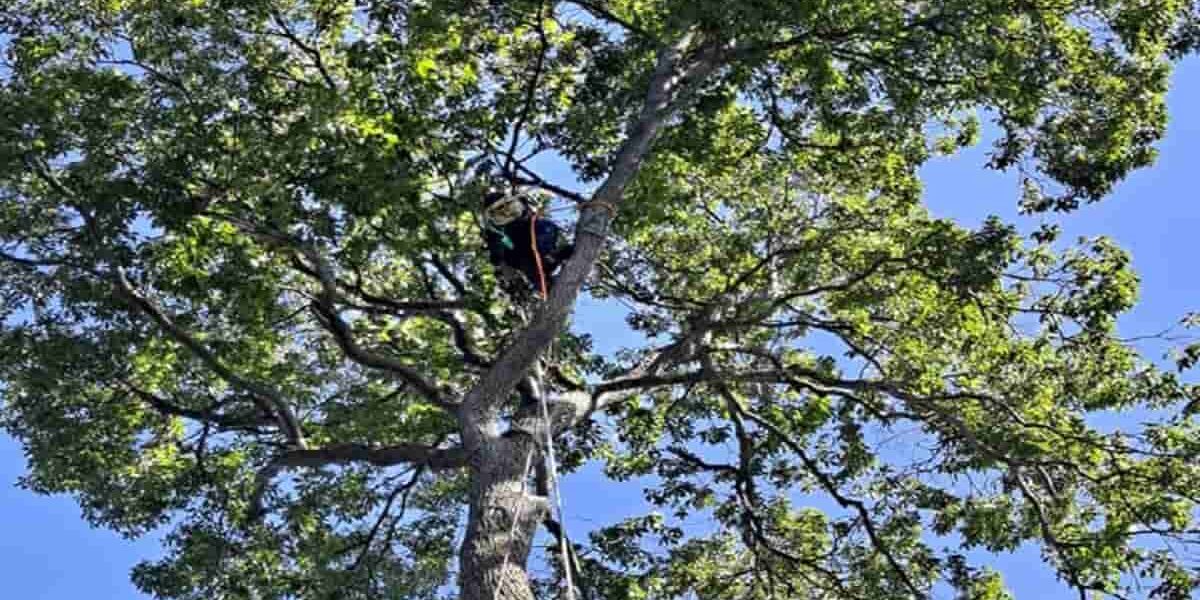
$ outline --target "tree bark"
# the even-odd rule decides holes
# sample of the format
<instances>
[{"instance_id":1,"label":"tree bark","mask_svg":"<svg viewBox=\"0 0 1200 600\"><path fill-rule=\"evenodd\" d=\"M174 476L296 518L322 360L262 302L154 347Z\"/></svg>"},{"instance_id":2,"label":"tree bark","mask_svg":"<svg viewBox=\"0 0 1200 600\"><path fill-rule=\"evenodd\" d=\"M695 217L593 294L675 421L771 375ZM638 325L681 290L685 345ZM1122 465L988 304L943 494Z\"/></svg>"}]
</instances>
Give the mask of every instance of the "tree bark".
<instances>
[{"instance_id":1,"label":"tree bark","mask_svg":"<svg viewBox=\"0 0 1200 600\"><path fill-rule=\"evenodd\" d=\"M460 600L534 600L526 567L534 535L548 508L546 499L536 495L528 480L529 466L538 459L536 443L529 435L518 434L511 437L490 437L482 440L470 465L470 492L468 523L460 552Z\"/></svg>"}]
</instances>

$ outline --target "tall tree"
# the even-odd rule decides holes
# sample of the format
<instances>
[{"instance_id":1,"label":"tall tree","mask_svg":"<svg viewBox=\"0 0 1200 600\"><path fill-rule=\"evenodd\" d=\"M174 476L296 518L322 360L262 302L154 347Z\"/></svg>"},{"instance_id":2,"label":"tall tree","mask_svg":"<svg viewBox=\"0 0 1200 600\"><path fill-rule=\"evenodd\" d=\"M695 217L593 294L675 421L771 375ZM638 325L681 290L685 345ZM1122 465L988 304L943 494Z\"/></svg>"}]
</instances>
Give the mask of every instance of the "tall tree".
<instances>
[{"instance_id":1,"label":"tall tree","mask_svg":"<svg viewBox=\"0 0 1200 600\"><path fill-rule=\"evenodd\" d=\"M137 586L161 598L435 598L454 586L462 600L549 598L568 574L578 598L926 598L942 588L974 600L1008 598L1001 578L977 557L1031 543L1079 596L1189 598L1197 587L1200 428L1194 414L1197 389L1146 361L1114 331L1115 318L1135 301L1137 279L1124 252L1104 238L1064 246L1049 226L1027 239L997 219L970 231L924 211L917 169L928 157L976 143L983 117L1000 132L989 166L1021 173L1026 211L1066 211L1103 197L1130 170L1150 164L1163 129L1170 61L1196 48L1200 10L1189 0L776 1L189 0L8 1L0 10L0 420L28 451L30 490L74 494L89 521L132 536L167 527L165 556L133 570ZM500 290L480 244L479 197L495 179L550 190L574 209L575 250L543 302L516 302ZM639 475L652 511L572 540L565 554L533 555L536 532L565 535L549 498L556 475L599 460L614 485ZM644 344L611 357L595 353L591 333L567 327L580 291L622 304ZM1089 425L1093 412L1137 410L1150 422L1111 433ZM531 559L549 565L553 581L530 580ZM713 527L683 527L687 515L706 515ZM899 431L904 453L879 440ZM551 177L554 162L570 168L573 178Z\"/></svg>"}]
</instances>

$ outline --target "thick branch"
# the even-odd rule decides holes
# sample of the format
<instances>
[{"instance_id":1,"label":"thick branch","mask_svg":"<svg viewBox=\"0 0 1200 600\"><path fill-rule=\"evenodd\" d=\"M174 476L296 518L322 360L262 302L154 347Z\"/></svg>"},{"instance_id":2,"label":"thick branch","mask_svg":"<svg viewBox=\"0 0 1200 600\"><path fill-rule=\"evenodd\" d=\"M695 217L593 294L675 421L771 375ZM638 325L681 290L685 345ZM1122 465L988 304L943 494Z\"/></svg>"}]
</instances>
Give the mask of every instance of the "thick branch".
<instances>
[{"instance_id":1,"label":"thick branch","mask_svg":"<svg viewBox=\"0 0 1200 600\"><path fill-rule=\"evenodd\" d=\"M435 384L424 377L417 369L386 355L369 351L358 344L349 325L343 320L335 307L319 302L314 307L319 321L326 330L330 332L341 350L353 361L366 367L377 369L394 375L402 381L410 385L433 403L443 407L449 407L453 405Z\"/></svg>"},{"instance_id":2,"label":"thick branch","mask_svg":"<svg viewBox=\"0 0 1200 600\"><path fill-rule=\"evenodd\" d=\"M336 277L331 264L317 250L303 245L298 251L313 264L310 268L301 263L301 267L308 268L315 274L323 290L314 304L314 310L322 326L332 334L340 349L353 361L367 367L381 370L394 375L417 390L429 400L438 406L449 407L451 403L434 383L427 379L415 368L405 364L394 358L367 350L357 343L351 328L341 316L335 304L338 297Z\"/></svg>"},{"instance_id":3,"label":"thick branch","mask_svg":"<svg viewBox=\"0 0 1200 600\"><path fill-rule=\"evenodd\" d=\"M320 250L283 232L248 222L231 215L218 214L213 216L232 224L248 234L256 237L273 246L284 248L293 255L293 265L299 271L317 282L322 289L312 307L319 323L332 334L339 347L352 361L367 367L381 370L393 375L417 390L433 403L446 408L452 404L435 384L424 377L417 369L388 356L370 351L358 344L351 328L341 316L336 304L343 299L339 286L351 287L360 297L373 304L405 311L438 311L462 307L462 303L454 301L400 302L368 294L359 284L351 286L339 282L332 264L322 255Z\"/></svg>"},{"instance_id":4,"label":"thick branch","mask_svg":"<svg viewBox=\"0 0 1200 600\"><path fill-rule=\"evenodd\" d=\"M661 387L719 381L732 382L786 383L787 375L776 369L763 369L727 372L702 369L680 373L664 374L652 373L631 375L610 380L591 386L588 392L570 392L562 395L556 400L571 404L574 410L574 417L568 424L577 423L586 419L592 414L628 399L645 390Z\"/></svg>"},{"instance_id":5,"label":"thick branch","mask_svg":"<svg viewBox=\"0 0 1200 600\"><path fill-rule=\"evenodd\" d=\"M52 266L58 266L66 264L66 261L57 259L33 258L22 257L0 250L0 260L18 265L27 268L32 268Z\"/></svg>"},{"instance_id":6,"label":"thick branch","mask_svg":"<svg viewBox=\"0 0 1200 600\"><path fill-rule=\"evenodd\" d=\"M646 30L638 26L634 23L617 15L603 5L603 0L597 1L574 0L572 3L578 6L598 20L616 25L628 32L636 35L647 41L655 43L659 43L656 37Z\"/></svg>"},{"instance_id":7,"label":"thick branch","mask_svg":"<svg viewBox=\"0 0 1200 600\"><path fill-rule=\"evenodd\" d=\"M525 178L520 175L512 175L513 181L521 185L531 186L539 188L577 203L584 203L588 199L582 194L554 184L546 180L535 172L520 164L516 164L516 168L527 176Z\"/></svg>"},{"instance_id":8,"label":"thick branch","mask_svg":"<svg viewBox=\"0 0 1200 600\"><path fill-rule=\"evenodd\" d=\"M463 356L463 361L469 365L481 368L490 367L492 363L479 348L474 337L468 329L468 326L452 313L446 312L440 312L432 314L432 317L446 324L451 330L453 342Z\"/></svg>"}]
</instances>

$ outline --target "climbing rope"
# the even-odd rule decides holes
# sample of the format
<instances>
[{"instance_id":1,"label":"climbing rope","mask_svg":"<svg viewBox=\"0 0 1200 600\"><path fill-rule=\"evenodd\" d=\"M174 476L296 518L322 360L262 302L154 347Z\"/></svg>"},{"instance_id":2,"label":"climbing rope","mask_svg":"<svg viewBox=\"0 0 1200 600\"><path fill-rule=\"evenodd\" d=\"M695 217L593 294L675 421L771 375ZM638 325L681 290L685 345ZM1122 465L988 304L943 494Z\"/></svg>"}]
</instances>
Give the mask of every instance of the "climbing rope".
<instances>
[{"instance_id":1,"label":"climbing rope","mask_svg":"<svg viewBox=\"0 0 1200 600\"><path fill-rule=\"evenodd\" d=\"M545 272L541 254L538 250L536 228L536 223L542 212L554 212L558 210L581 210L588 206L594 206L606 212L611 222L616 216L616 209L614 205L606 201L600 200L592 200L582 205L578 204L565 207L545 209L545 207L538 207L535 211L531 206L532 215L530 219L530 228L531 248L535 261L538 277L539 290L541 298L544 302L548 296L548 291ZM604 231L597 231L590 229L584 229L598 235L604 235Z\"/></svg>"},{"instance_id":2,"label":"climbing rope","mask_svg":"<svg viewBox=\"0 0 1200 600\"><path fill-rule=\"evenodd\" d=\"M516 534L516 530L520 520L525 504L525 496L527 492L527 482L532 472L533 462L533 451L527 455L525 467L522 475L520 492L521 498L514 512L500 569L500 581L498 581L494 591L493 600L499 600L500 592L504 582L504 574L509 562L512 545L512 541Z\"/></svg>"},{"instance_id":3,"label":"climbing rope","mask_svg":"<svg viewBox=\"0 0 1200 600\"><path fill-rule=\"evenodd\" d=\"M549 493L553 495L557 519L559 524L559 542L560 558L564 575L565 591L565 600L574 600L574 587L572 568L564 515L563 501L558 479L558 473L552 426L548 405L542 384L542 374L539 368L536 373L540 393L539 400L542 415L545 425L545 439L548 475L549 479L548 483Z\"/></svg>"},{"instance_id":4,"label":"climbing rope","mask_svg":"<svg viewBox=\"0 0 1200 600\"><path fill-rule=\"evenodd\" d=\"M575 588L572 565L564 516L565 512L559 482L557 463L553 437L553 429L543 384L544 379L539 367L535 372L541 416L545 424L545 455L547 462L548 480L548 493L553 496L554 508L560 529L558 542L565 586L565 600L575 600ZM500 593L504 580L504 574L510 560L513 540L525 506L524 496L527 492L528 481L532 471L534 453L530 452L526 458L526 463L522 473L520 493L522 498L514 512L505 550L499 571L501 579L494 590L493 600L499 600Z\"/></svg>"},{"instance_id":5,"label":"climbing rope","mask_svg":"<svg viewBox=\"0 0 1200 600\"><path fill-rule=\"evenodd\" d=\"M538 281L541 298L544 302L548 297L546 279L542 258L538 248L536 229L536 224L540 211L533 210L530 220L530 230L531 248L535 261L538 277Z\"/></svg>"}]
</instances>

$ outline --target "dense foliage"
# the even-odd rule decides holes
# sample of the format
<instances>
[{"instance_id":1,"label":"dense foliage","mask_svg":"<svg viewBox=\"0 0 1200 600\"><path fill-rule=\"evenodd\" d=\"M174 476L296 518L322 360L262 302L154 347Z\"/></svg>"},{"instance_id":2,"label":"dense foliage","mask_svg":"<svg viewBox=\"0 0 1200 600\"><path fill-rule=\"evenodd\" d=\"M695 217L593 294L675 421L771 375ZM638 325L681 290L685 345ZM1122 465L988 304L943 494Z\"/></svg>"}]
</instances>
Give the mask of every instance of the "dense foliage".
<instances>
[{"instance_id":1,"label":"dense foliage","mask_svg":"<svg viewBox=\"0 0 1200 600\"><path fill-rule=\"evenodd\" d=\"M1164 127L1169 64L1200 42L1200 10L1190 0L684 1L9 0L0 11L0 420L28 450L27 488L75 495L88 521L133 536L166 527L165 555L133 570L138 587L161 598L553 598L566 568L583 598L1009 598L1001 577L979 557L1034 544L1062 579L1083 597L1190 598L1199 585L1200 426L1193 411L1200 394L1177 373L1153 367L1115 333L1115 319L1136 301L1137 278L1124 251L1105 238L1063 244L1049 225L1028 238L995 218L974 231L927 214L916 169L931 156L978 143L984 119L998 134L989 167L1021 173L1025 211L1067 211L1104 197L1130 170L1149 165ZM544 304L508 297L480 244L479 195L494 176L549 191L578 210L577 251ZM551 509L541 436L554 434L562 471L601 462L612 486L645 485L645 516L574 533L567 566L554 551L529 556L535 531L563 532ZM595 333L567 327L579 291L624 310L641 343L611 357L592 351ZM1101 430L1090 423L1093 414L1132 414L1133 430ZM528 581L532 560L556 581ZM700 514L714 527L683 526Z\"/></svg>"}]
</instances>

